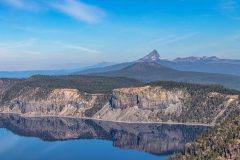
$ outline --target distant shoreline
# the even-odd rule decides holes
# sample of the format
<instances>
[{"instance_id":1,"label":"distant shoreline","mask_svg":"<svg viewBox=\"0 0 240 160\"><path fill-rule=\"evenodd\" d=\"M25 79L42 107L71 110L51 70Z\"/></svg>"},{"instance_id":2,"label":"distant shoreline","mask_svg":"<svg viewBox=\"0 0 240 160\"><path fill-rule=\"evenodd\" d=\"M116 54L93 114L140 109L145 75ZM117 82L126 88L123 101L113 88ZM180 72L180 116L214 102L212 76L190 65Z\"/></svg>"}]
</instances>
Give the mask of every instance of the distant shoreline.
<instances>
[{"instance_id":1,"label":"distant shoreline","mask_svg":"<svg viewBox=\"0 0 240 160\"><path fill-rule=\"evenodd\" d=\"M105 122L113 122L117 123L134 124L160 124L173 125L177 125L194 126L202 126L211 127L216 126L212 124L196 123L189 123L173 122L137 122L121 121L105 120L96 118L82 117L66 116L49 115L25 115L20 113L12 112L0 112L0 116L2 114L8 114L17 115L24 118L45 118L43 117L50 118L67 118L76 119L89 120L93 120Z\"/></svg>"}]
</instances>

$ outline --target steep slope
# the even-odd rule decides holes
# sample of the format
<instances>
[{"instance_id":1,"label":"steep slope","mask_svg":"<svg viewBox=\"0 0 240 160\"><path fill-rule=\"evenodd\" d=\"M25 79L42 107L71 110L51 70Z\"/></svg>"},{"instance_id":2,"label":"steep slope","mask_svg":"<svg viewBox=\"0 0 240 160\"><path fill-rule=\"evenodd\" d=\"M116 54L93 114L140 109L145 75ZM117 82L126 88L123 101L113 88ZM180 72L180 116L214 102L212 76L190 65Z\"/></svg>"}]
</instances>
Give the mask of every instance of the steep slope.
<instances>
[{"instance_id":1,"label":"steep slope","mask_svg":"<svg viewBox=\"0 0 240 160\"><path fill-rule=\"evenodd\" d=\"M155 83L152 83L146 86L129 88L115 89L110 100L110 106L104 106L99 112L94 115L94 118L117 121L134 121L165 122L190 123L198 123L215 125L216 121L218 124L219 119L223 119L228 116L226 113L232 112L239 103L239 92L235 91L227 90L218 86L206 86L182 83L164 82L159 82Z\"/></svg>"},{"instance_id":2,"label":"steep slope","mask_svg":"<svg viewBox=\"0 0 240 160\"><path fill-rule=\"evenodd\" d=\"M34 76L27 79L23 79L9 85L8 80L3 79L2 82L3 82L0 89L1 93L0 100L0 112L11 112L24 114L31 115L43 115L66 116L79 116L77 117L91 116L100 109L108 102L109 96L114 88L131 86L135 86L141 84L141 83L135 80L123 78L94 77L86 76L62 76L58 77L42 76Z\"/></svg>"},{"instance_id":3,"label":"steep slope","mask_svg":"<svg viewBox=\"0 0 240 160\"><path fill-rule=\"evenodd\" d=\"M92 75L105 76L109 76L116 77L116 76L133 78L141 81L148 82L162 80L172 81L187 82L193 83L212 84L220 84L230 88L239 89L240 89L240 77L238 76L219 74L206 73L196 72L185 72L172 69L161 65L155 62L137 62L123 69L116 71L107 72L101 73L96 73Z\"/></svg>"},{"instance_id":4,"label":"steep slope","mask_svg":"<svg viewBox=\"0 0 240 160\"><path fill-rule=\"evenodd\" d=\"M135 62L125 62L127 63L122 63L108 66L104 67L100 67L88 69L87 70L79 71L72 74L81 75L93 73L104 72L114 71L122 69L134 63Z\"/></svg>"},{"instance_id":5,"label":"steep slope","mask_svg":"<svg viewBox=\"0 0 240 160\"><path fill-rule=\"evenodd\" d=\"M27 116L59 116L84 117L95 118L105 120L131 122L163 122L186 123L199 123L213 125L216 123L220 123L219 119L225 119L235 108L239 103L239 92L234 90L229 90L219 86L210 86L172 82L158 82L147 84L142 84L136 80L121 78L74 76L52 77L46 76L35 76L28 79L24 79L9 86L6 82L7 87L3 87L0 103L0 112L6 113L11 112Z\"/></svg>"},{"instance_id":6,"label":"steep slope","mask_svg":"<svg viewBox=\"0 0 240 160\"><path fill-rule=\"evenodd\" d=\"M185 154L183 155L176 156L171 158L171 160L191 160L195 159L212 160L218 160L216 159L223 160L238 160L240 157L240 106L236 111L231 113L226 120L219 125L208 131L195 141L186 145Z\"/></svg>"},{"instance_id":7,"label":"steep slope","mask_svg":"<svg viewBox=\"0 0 240 160\"><path fill-rule=\"evenodd\" d=\"M20 79L0 79L0 95L1 95L12 86L17 83L21 81Z\"/></svg>"},{"instance_id":8,"label":"steep slope","mask_svg":"<svg viewBox=\"0 0 240 160\"><path fill-rule=\"evenodd\" d=\"M158 51L154 49L154 50L147 55L137 61L140 62L152 62L156 61L160 59L160 56L158 52L156 52Z\"/></svg>"}]
</instances>

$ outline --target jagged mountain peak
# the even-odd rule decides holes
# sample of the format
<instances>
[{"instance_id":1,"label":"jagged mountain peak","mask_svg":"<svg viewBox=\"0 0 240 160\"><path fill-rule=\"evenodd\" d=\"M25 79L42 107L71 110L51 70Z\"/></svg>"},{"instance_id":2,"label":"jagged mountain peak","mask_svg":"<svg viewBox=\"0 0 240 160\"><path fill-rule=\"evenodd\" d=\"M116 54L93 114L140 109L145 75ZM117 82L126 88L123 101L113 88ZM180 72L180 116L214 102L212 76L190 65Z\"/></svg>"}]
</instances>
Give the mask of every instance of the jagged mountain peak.
<instances>
[{"instance_id":1,"label":"jagged mountain peak","mask_svg":"<svg viewBox=\"0 0 240 160\"><path fill-rule=\"evenodd\" d=\"M154 50L144 57L138 60L138 61L147 62L152 61L156 61L160 59L160 56L157 50L155 48Z\"/></svg>"},{"instance_id":2,"label":"jagged mountain peak","mask_svg":"<svg viewBox=\"0 0 240 160\"><path fill-rule=\"evenodd\" d=\"M188 61L189 62L204 61L217 61L222 60L215 56L207 57L208 56L198 57L190 56L192 57L180 58L176 58L175 61L180 61L184 62Z\"/></svg>"}]
</instances>

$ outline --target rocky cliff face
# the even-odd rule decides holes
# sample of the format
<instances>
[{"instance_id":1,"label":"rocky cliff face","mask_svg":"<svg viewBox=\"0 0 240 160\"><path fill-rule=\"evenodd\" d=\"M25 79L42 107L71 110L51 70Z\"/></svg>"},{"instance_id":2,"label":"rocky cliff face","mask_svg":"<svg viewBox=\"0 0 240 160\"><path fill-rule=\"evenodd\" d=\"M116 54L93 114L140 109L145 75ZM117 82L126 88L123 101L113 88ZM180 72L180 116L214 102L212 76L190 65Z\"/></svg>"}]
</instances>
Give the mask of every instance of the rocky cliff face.
<instances>
[{"instance_id":1,"label":"rocky cliff face","mask_svg":"<svg viewBox=\"0 0 240 160\"><path fill-rule=\"evenodd\" d=\"M71 88L55 87L50 89L46 86L42 87L37 87L33 84L29 85L29 82L25 82L24 87L18 88L18 85L10 86L14 83L6 80L0 82L0 112L6 113L8 112L21 114L27 116L68 116L81 118L82 117L86 117L113 121L136 122L160 122L193 123L211 124L220 123L221 119L225 119L239 104L239 97L238 92L229 92L224 89L209 88L205 86L193 85L177 83L150 85L139 87L133 87L114 89L111 94L90 94L78 89Z\"/></svg>"},{"instance_id":2,"label":"rocky cliff face","mask_svg":"<svg viewBox=\"0 0 240 160\"><path fill-rule=\"evenodd\" d=\"M136 106L141 109L146 109L150 110L161 109L172 108L165 112L177 111L181 112L181 106L184 104L185 100L190 98L190 97L189 93L184 90L180 89L178 89L168 90L161 87L155 87L145 86L147 87L129 88L117 89L113 90L112 105L112 107L118 109L116 108L124 109Z\"/></svg>"},{"instance_id":3,"label":"rocky cliff face","mask_svg":"<svg viewBox=\"0 0 240 160\"><path fill-rule=\"evenodd\" d=\"M4 103L0 108L0 112L9 112L18 113L30 116L39 116L43 115L52 116L68 116L81 117L90 116L103 107L108 101L108 96L103 94L94 95L94 94L81 93L76 89L55 89L53 90L42 98L38 98L37 94L41 88L36 88L30 90L11 100Z\"/></svg>"},{"instance_id":4,"label":"rocky cliff face","mask_svg":"<svg viewBox=\"0 0 240 160\"><path fill-rule=\"evenodd\" d=\"M102 110L95 114L95 118L99 118L107 120L130 121L170 122L195 123L199 123L214 124L221 116L222 118L224 111L236 106L239 102L238 99L238 95L227 95L222 93L214 92L203 92L199 91L191 92L185 88L177 88L167 89L163 87L159 86L147 86L143 87L126 88L118 89L113 90L113 94L110 101L110 106L106 106L102 108Z\"/></svg>"}]
</instances>

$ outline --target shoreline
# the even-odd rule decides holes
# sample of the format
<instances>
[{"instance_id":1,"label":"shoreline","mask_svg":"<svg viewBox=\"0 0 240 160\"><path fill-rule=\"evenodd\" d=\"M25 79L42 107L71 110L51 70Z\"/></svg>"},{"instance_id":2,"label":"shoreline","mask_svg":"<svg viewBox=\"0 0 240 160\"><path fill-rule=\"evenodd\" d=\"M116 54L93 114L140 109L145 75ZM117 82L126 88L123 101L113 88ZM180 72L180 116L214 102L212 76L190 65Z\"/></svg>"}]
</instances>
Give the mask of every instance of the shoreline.
<instances>
[{"instance_id":1,"label":"shoreline","mask_svg":"<svg viewBox=\"0 0 240 160\"><path fill-rule=\"evenodd\" d=\"M8 114L17 115L24 118L45 118L43 117L50 118L64 118L77 119L88 120L92 120L104 122L122 123L129 124L160 124L173 125L177 125L194 126L201 126L212 127L216 126L212 124L196 123L189 123L173 122L135 122L121 121L107 120L95 118L83 117L66 116L49 115L25 115L20 113L10 112L0 112L0 116L2 114Z\"/></svg>"}]
</instances>

